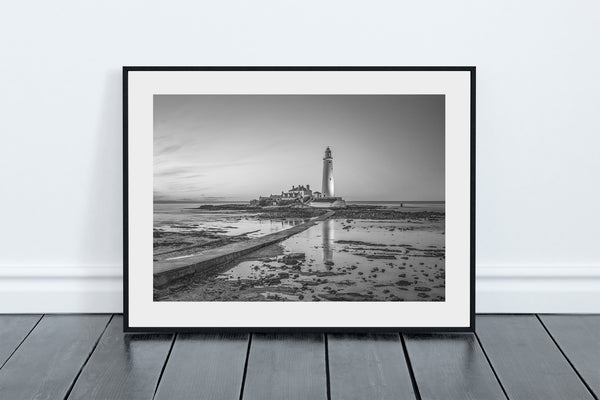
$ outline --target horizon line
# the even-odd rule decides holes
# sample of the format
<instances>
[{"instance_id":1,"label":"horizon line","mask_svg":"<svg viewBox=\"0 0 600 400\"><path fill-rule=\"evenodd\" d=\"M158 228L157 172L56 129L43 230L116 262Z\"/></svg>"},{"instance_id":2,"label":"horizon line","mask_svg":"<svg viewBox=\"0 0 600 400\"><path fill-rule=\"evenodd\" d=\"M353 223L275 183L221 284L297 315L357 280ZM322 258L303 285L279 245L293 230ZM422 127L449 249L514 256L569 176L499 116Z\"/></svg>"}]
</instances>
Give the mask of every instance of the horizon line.
<instances>
[{"instance_id":1,"label":"horizon line","mask_svg":"<svg viewBox=\"0 0 600 400\"><path fill-rule=\"evenodd\" d=\"M248 203L253 199L245 200L229 200L225 199L221 200L195 200L187 199L175 200L177 199L169 200L156 200L156 199L152 201L155 203L222 203L226 202L239 203ZM363 199L359 200L345 200L348 202L406 202L437 203L445 203L445 200L378 200Z\"/></svg>"}]
</instances>

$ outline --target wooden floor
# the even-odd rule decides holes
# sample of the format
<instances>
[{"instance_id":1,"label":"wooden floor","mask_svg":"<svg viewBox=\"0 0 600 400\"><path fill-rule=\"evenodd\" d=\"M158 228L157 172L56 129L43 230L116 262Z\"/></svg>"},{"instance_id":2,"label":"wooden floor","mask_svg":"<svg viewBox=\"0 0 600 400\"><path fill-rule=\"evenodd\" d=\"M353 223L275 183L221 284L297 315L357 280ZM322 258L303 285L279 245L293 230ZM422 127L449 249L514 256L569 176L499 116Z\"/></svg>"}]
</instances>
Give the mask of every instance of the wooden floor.
<instances>
[{"instance_id":1,"label":"wooden floor","mask_svg":"<svg viewBox=\"0 0 600 400\"><path fill-rule=\"evenodd\" d=\"M424 335L390 333L380 334L199 334L123 335L121 315L0 315L0 399L169 399L238 399L257 400L280 399L324 400L373 399L597 399L600 394L600 315L478 315L476 334L446 334Z\"/></svg>"}]
</instances>

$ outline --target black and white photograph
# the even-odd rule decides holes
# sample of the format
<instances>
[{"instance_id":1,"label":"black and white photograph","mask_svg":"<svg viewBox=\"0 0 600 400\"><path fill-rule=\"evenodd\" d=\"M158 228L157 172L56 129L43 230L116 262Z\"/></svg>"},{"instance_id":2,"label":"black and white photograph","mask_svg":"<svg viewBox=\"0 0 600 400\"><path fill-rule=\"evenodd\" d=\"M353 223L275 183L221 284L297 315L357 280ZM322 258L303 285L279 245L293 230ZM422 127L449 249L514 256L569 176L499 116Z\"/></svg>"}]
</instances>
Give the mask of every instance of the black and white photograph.
<instances>
[{"instance_id":1,"label":"black and white photograph","mask_svg":"<svg viewBox=\"0 0 600 400\"><path fill-rule=\"evenodd\" d=\"M153 235L154 301L221 302L225 301L441 302L445 301L445 95L153 95Z\"/></svg>"},{"instance_id":2,"label":"black and white photograph","mask_svg":"<svg viewBox=\"0 0 600 400\"><path fill-rule=\"evenodd\" d=\"M472 328L474 305L474 194L473 190L474 70L468 67L124 67L125 216L124 298L129 329L286 329L346 328L383 329L390 327L466 330Z\"/></svg>"}]
</instances>

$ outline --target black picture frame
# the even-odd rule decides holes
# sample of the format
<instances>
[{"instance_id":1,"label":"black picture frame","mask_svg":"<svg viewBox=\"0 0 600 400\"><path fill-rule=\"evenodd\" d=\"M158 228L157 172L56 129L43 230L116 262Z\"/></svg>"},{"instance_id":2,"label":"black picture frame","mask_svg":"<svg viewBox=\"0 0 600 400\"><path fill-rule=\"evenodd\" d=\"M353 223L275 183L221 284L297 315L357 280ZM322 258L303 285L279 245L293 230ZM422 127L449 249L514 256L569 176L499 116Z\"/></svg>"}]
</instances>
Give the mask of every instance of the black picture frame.
<instances>
[{"instance_id":1,"label":"black picture frame","mask_svg":"<svg viewBox=\"0 0 600 400\"><path fill-rule=\"evenodd\" d=\"M129 333L249 333L258 332L273 333L286 332L297 333L315 332L319 333L372 332L438 333L445 332L475 332L475 302L476 196L476 66L470 66L123 66L122 71L122 97L123 129L122 141L123 173L123 306L124 332ZM461 71L470 73L470 193L469 284L470 302L469 306L470 326L419 327L263 327L130 327L129 292L130 277L129 272L129 157L129 73L136 71Z\"/></svg>"}]
</instances>

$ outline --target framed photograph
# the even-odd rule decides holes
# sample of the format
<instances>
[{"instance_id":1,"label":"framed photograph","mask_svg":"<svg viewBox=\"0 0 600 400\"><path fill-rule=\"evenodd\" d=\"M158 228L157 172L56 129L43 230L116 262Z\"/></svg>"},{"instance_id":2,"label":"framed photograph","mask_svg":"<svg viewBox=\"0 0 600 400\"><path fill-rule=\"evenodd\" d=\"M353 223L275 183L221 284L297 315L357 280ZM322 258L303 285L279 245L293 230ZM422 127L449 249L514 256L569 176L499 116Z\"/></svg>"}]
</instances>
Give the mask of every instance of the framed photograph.
<instances>
[{"instance_id":1,"label":"framed photograph","mask_svg":"<svg viewBox=\"0 0 600 400\"><path fill-rule=\"evenodd\" d=\"M124 314L126 331L377 331L469 331L474 328L475 190L475 67L123 67L124 246Z\"/></svg>"}]
</instances>

